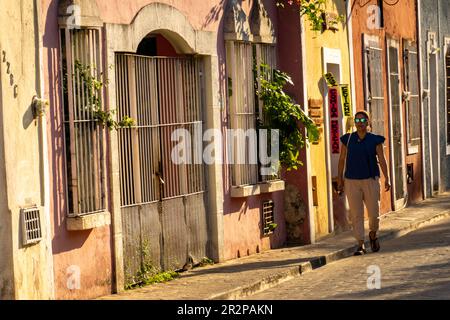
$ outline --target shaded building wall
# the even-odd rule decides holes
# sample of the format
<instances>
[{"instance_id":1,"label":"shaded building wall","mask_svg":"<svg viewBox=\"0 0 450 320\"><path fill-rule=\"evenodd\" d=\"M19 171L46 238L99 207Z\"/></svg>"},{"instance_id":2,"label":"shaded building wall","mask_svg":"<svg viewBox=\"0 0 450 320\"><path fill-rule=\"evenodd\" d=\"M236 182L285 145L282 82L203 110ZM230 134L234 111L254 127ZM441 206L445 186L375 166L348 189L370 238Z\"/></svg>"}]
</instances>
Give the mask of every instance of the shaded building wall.
<instances>
[{"instance_id":1,"label":"shaded building wall","mask_svg":"<svg viewBox=\"0 0 450 320\"><path fill-rule=\"evenodd\" d=\"M56 298L63 299L90 298L111 292L114 281L115 265L113 259L113 226L105 226L85 231L68 231L66 227L67 211L65 160L61 89L60 53L57 16L58 12L58 0L45 0L42 11L45 23L44 48L46 83L46 93L50 101L51 116L49 145L52 145L51 155L52 199L53 221L53 243L56 289ZM223 223L217 232L223 234L223 259L229 259L245 255L280 246L285 240L282 191L243 199L230 198L229 167L223 165L223 185L217 186L217 192L223 193ZM219 97L221 110L221 120L220 127L224 133L228 126L227 119L225 61L225 45L223 35L223 17L226 1L221 0L201 1L152 1L148 0L122 1L103 1L97 0L98 9L103 23L130 24L141 10L148 4L159 2L172 6L183 13L195 30L211 31L217 34L217 52L213 59L217 59L219 74L214 74L212 81L220 83ZM261 233L261 213L262 201L271 198L275 203L275 221L279 226L271 237L263 237ZM73 274L73 267L79 268L81 275L81 288L76 290L70 289L67 284ZM276 15L275 4L270 1L264 1L272 18ZM243 6L248 14L253 3L244 1ZM86 259L87 256L95 256L97 259ZM111 187L112 182L108 179L107 186ZM111 210L111 201L106 209ZM118 195L116 190L114 196Z\"/></svg>"},{"instance_id":2,"label":"shaded building wall","mask_svg":"<svg viewBox=\"0 0 450 320\"><path fill-rule=\"evenodd\" d=\"M429 32L436 33L436 45L440 48L437 65L438 73L438 87L439 93L438 98L439 114L438 131L439 129L440 171L440 180L441 192L450 189L450 156L447 151L446 126L449 116L446 117L447 110L446 109L446 76L445 53L445 38L450 38L450 26L448 22L450 18L450 7L447 1L443 0L420 0L421 19L420 23L421 27L421 38L420 49L422 57L422 75L423 89L432 89L428 83L428 78L430 74L427 61L428 51L427 41ZM430 133L430 107L428 103L428 98L423 98L423 105L424 129L425 141L424 145L425 151L425 160L426 184L425 188L427 197L432 197L431 176L431 160L430 143L428 138ZM436 126L436 123L431 124Z\"/></svg>"},{"instance_id":3,"label":"shaded building wall","mask_svg":"<svg viewBox=\"0 0 450 320\"><path fill-rule=\"evenodd\" d=\"M111 226L106 226L80 231L69 231L66 226L68 210L67 197L66 191L67 187L65 163L64 128L62 98L62 83L61 60L58 18L58 1L52 0L44 0L42 4L42 20L44 24L43 45L45 84L45 96L50 102L49 113L48 137L51 187L52 239L55 286L55 299L87 299L112 293L113 276Z\"/></svg>"},{"instance_id":4,"label":"shaded building wall","mask_svg":"<svg viewBox=\"0 0 450 320\"><path fill-rule=\"evenodd\" d=\"M279 66L280 70L290 75L294 85L288 85L285 90L294 100L304 108L304 98L303 59L301 27L301 20L298 7L286 5L283 7L278 8L278 45ZM312 241L310 233L311 224L310 219L308 189L310 185L308 181L307 150L301 148L299 158L304 164L297 170L287 171L283 172L283 177L286 182L286 188L284 198L284 204L286 224L287 240L288 244L308 244Z\"/></svg>"},{"instance_id":5,"label":"shaded building wall","mask_svg":"<svg viewBox=\"0 0 450 320\"><path fill-rule=\"evenodd\" d=\"M285 243L286 237L284 205L283 191L268 193L242 198L235 198L231 197L231 188L232 184L231 175L231 165L224 166L224 174L223 178L224 190L224 256L225 260L245 256L273 248L277 248L281 246ZM274 222L278 225L271 236L263 236L262 227L263 227L262 212L262 208L263 202L271 199L274 203ZM265 0L263 3L275 28L275 34L278 35L278 26L276 4L272 1ZM254 1L242 1L242 7L248 18ZM218 40L218 47L219 62L221 56L224 56L224 41ZM223 130L228 127L226 107L223 114ZM221 38L223 33L223 26L218 26L218 37ZM277 38L277 48L281 47L280 39ZM283 60L279 55L278 59L279 67ZM220 79L222 88L225 84L224 79ZM225 102L226 97L223 93L228 91L223 91L222 96Z\"/></svg>"},{"instance_id":6,"label":"shaded building wall","mask_svg":"<svg viewBox=\"0 0 450 320\"><path fill-rule=\"evenodd\" d=\"M416 14L415 1L411 0L399 1L396 5L390 6L383 3L384 28L378 29L371 28L372 12L367 10L369 5L376 5L377 1L373 0L365 3L365 6L361 6L359 1L352 1L352 22L353 34L354 66L356 90L356 110L363 110L365 105L364 87L363 40L363 34L378 36L382 51L382 66L383 74L382 78L384 86L384 113L385 117L384 127L385 133L389 132L388 86L386 66L386 37L400 42L399 55L403 53L402 39L416 41ZM405 149L406 163L414 165L414 182L407 185L409 200L411 202L416 202L422 200L422 158L421 154L422 140L417 154L408 155ZM386 213L393 209L391 202L391 192L384 192L384 177L380 181L382 186L381 199L381 212ZM387 138L385 144L385 153L389 168L391 147ZM401 82L400 90L404 90L404 73L403 59L400 60ZM402 111L404 132L406 132L406 118L405 107L403 103ZM407 149L406 133L402 138Z\"/></svg>"}]
</instances>

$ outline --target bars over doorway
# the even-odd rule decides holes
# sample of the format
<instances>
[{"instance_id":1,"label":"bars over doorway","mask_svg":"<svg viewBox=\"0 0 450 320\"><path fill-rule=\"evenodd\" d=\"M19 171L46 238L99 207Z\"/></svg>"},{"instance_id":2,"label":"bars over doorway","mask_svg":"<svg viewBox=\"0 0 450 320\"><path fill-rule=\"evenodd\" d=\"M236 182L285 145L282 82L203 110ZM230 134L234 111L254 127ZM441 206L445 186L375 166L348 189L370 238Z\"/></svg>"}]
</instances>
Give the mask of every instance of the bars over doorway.
<instances>
[{"instance_id":1,"label":"bars over doorway","mask_svg":"<svg viewBox=\"0 0 450 320\"><path fill-rule=\"evenodd\" d=\"M205 188L205 179L202 164L202 128L203 122L201 109L200 82L198 75L201 71L199 62L194 58L182 58L150 57L119 53L116 57L116 81L119 99L118 118L129 115L137 121L135 127L119 129L119 138L121 177L121 205L126 206L146 203L203 192Z\"/></svg>"}]
</instances>

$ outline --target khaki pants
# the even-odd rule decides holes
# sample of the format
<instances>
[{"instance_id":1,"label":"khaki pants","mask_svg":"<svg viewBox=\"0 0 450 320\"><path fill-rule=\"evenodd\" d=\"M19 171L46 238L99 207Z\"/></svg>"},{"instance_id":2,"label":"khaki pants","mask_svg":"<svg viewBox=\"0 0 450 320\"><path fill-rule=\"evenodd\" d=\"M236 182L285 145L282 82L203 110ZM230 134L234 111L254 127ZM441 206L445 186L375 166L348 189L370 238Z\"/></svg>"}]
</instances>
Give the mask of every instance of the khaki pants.
<instances>
[{"instance_id":1,"label":"khaki pants","mask_svg":"<svg viewBox=\"0 0 450 320\"><path fill-rule=\"evenodd\" d=\"M379 227L380 194L380 182L378 176L375 180L371 178L359 180L353 179L345 179L345 193L347 197L350 211L350 217L353 229L354 236L357 241L364 241L365 237L364 226L364 203L367 209L369 218L369 227L370 231L378 231Z\"/></svg>"}]
</instances>

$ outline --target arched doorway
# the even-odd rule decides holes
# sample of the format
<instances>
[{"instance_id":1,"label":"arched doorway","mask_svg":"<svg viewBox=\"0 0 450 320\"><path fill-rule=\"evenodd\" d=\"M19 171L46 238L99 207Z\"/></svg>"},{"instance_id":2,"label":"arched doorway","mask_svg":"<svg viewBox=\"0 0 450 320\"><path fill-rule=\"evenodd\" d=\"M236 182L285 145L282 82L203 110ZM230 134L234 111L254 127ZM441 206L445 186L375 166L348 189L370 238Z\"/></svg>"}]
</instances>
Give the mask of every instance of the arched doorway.
<instances>
[{"instance_id":1,"label":"arched doorway","mask_svg":"<svg viewBox=\"0 0 450 320\"><path fill-rule=\"evenodd\" d=\"M201 157L202 151L204 90L202 74L203 62L201 58L181 52L175 43L176 35L168 37L159 33L151 33L144 38L139 45L136 53L115 53L116 87L116 101L119 119L128 114L136 121L135 127L120 129L118 133L119 150L122 228L123 232L125 283L130 284L139 281L137 274L144 268L154 267L155 272L161 270L175 270L181 268L186 262L199 262L203 257L210 256L205 168Z\"/></svg>"}]
</instances>

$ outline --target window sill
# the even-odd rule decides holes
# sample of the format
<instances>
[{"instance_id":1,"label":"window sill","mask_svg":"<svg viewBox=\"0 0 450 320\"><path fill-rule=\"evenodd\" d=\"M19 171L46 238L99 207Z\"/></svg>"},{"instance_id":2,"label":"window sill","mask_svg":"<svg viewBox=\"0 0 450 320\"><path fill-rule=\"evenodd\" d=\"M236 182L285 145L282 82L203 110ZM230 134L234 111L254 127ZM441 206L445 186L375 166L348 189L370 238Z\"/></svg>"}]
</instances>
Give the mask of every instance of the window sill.
<instances>
[{"instance_id":1,"label":"window sill","mask_svg":"<svg viewBox=\"0 0 450 320\"><path fill-rule=\"evenodd\" d=\"M66 217L66 226L68 231L74 231L87 230L104 226L111 224L111 216L109 212L106 211L102 212L90 214L74 217Z\"/></svg>"},{"instance_id":2,"label":"window sill","mask_svg":"<svg viewBox=\"0 0 450 320\"><path fill-rule=\"evenodd\" d=\"M254 185L232 186L231 191L231 198L239 198L257 195L264 193L270 193L278 191L281 191L285 189L285 184L284 180L276 180L272 181L262 182Z\"/></svg>"}]
</instances>

